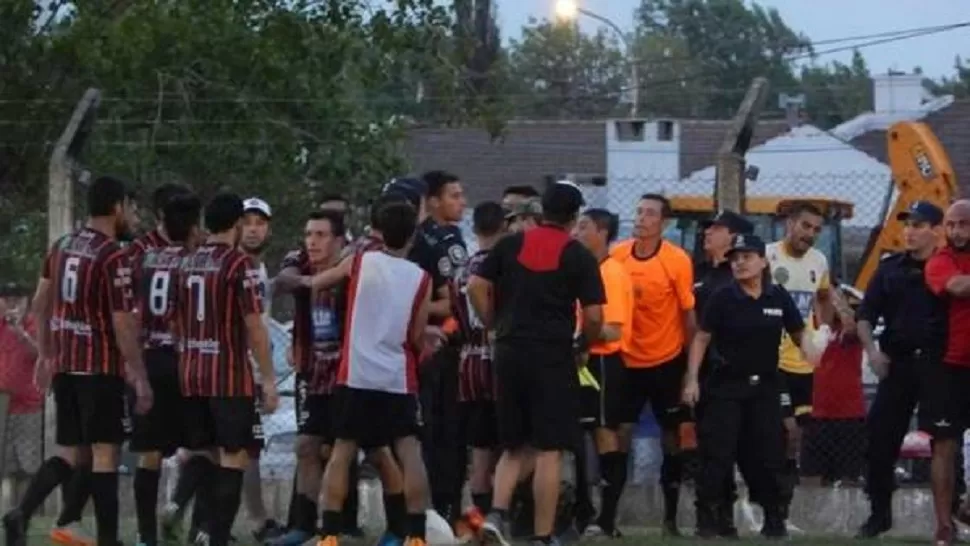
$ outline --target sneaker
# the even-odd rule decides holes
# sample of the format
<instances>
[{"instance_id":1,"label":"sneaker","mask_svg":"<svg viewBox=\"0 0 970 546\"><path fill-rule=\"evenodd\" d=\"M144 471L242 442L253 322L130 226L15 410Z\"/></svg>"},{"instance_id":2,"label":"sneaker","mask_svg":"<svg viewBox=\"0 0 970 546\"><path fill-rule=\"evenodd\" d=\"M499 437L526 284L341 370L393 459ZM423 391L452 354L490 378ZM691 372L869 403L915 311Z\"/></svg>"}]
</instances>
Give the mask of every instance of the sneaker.
<instances>
[{"instance_id":1,"label":"sneaker","mask_svg":"<svg viewBox=\"0 0 970 546\"><path fill-rule=\"evenodd\" d=\"M561 546L561 543L557 536L552 536L549 540L535 539L530 540L530 546Z\"/></svg>"},{"instance_id":2,"label":"sneaker","mask_svg":"<svg viewBox=\"0 0 970 546\"><path fill-rule=\"evenodd\" d=\"M317 543L316 546L339 546L339 538L334 535L323 536Z\"/></svg>"},{"instance_id":3,"label":"sneaker","mask_svg":"<svg viewBox=\"0 0 970 546\"><path fill-rule=\"evenodd\" d=\"M264 543L284 535L285 531L274 519L269 519L264 522L262 526L253 532L254 539L259 543Z\"/></svg>"},{"instance_id":4,"label":"sneaker","mask_svg":"<svg viewBox=\"0 0 970 546\"><path fill-rule=\"evenodd\" d=\"M404 543L404 539L386 530L379 538L375 546L402 546Z\"/></svg>"},{"instance_id":5,"label":"sneaker","mask_svg":"<svg viewBox=\"0 0 970 546\"><path fill-rule=\"evenodd\" d=\"M269 545L274 546L300 546L314 537L314 535L305 531L297 529L293 529L278 537L268 542Z\"/></svg>"},{"instance_id":6,"label":"sneaker","mask_svg":"<svg viewBox=\"0 0 970 546\"><path fill-rule=\"evenodd\" d=\"M159 516L160 531L162 540L168 542L173 542L177 540L178 531L181 523L183 512L177 504L173 503L167 503L163 508ZM193 533L190 533L190 538L194 539Z\"/></svg>"},{"instance_id":7,"label":"sneaker","mask_svg":"<svg viewBox=\"0 0 970 546\"><path fill-rule=\"evenodd\" d=\"M582 537L588 539L619 539L624 537L618 529L607 529L595 523L592 523L587 526L583 532Z\"/></svg>"},{"instance_id":8,"label":"sneaker","mask_svg":"<svg viewBox=\"0 0 970 546\"><path fill-rule=\"evenodd\" d=\"M672 538L678 538L683 536L679 529L676 522L677 521L665 520L662 525L661 530L663 537Z\"/></svg>"},{"instance_id":9,"label":"sneaker","mask_svg":"<svg viewBox=\"0 0 970 546\"><path fill-rule=\"evenodd\" d=\"M62 546L95 546L96 542L82 526L80 522L73 522L65 526L52 528L50 532L50 537L51 541Z\"/></svg>"},{"instance_id":10,"label":"sneaker","mask_svg":"<svg viewBox=\"0 0 970 546\"><path fill-rule=\"evenodd\" d=\"M415 537L410 537L404 540L404 546L427 546L426 540L421 538Z\"/></svg>"},{"instance_id":11,"label":"sneaker","mask_svg":"<svg viewBox=\"0 0 970 546\"><path fill-rule=\"evenodd\" d=\"M508 522L504 521L500 514L492 511L486 518L482 526L482 541L485 546L511 546L506 537L509 536Z\"/></svg>"},{"instance_id":12,"label":"sneaker","mask_svg":"<svg viewBox=\"0 0 970 546\"><path fill-rule=\"evenodd\" d=\"M856 534L856 538L861 539L869 539L878 537L891 529L892 525L891 517L883 516L878 516L873 513L859 529Z\"/></svg>"},{"instance_id":13,"label":"sneaker","mask_svg":"<svg viewBox=\"0 0 970 546\"><path fill-rule=\"evenodd\" d=\"M210 541L209 535L206 531L198 530L191 535L191 546L208 546Z\"/></svg>"},{"instance_id":14,"label":"sneaker","mask_svg":"<svg viewBox=\"0 0 970 546\"><path fill-rule=\"evenodd\" d=\"M27 546L26 533L26 523L20 510L12 510L3 516L3 524L5 535L5 542L6 546Z\"/></svg>"}]
</instances>

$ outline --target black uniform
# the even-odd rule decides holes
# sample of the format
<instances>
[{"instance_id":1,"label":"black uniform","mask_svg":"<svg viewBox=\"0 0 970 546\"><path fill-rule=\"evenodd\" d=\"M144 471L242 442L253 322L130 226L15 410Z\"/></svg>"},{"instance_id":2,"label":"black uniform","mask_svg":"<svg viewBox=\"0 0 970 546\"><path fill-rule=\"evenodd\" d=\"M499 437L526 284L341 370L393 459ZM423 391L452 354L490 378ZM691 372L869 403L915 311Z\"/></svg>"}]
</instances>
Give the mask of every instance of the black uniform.
<instances>
[{"instance_id":1,"label":"black uniform","mask_svg":"<svg viewBox=\"0 0 970 546\"><path fill-rule=\"evenodd\" d=\"M783 433L780 426L783 416L779 401L783 383L778 370L778 350L783 330L796 338L803 331L804 323L792 298L782 286L766 285L758 299L747 295L738 283L732 282L713 293L704 310L700 328L711 335L711 343L722 359L708 372L702 393L704 408L698 423L698 439L702 466L698 480L699 530L718 532L716 520L718 510L732 499L725 498L725 484L740 456L751 465L747 478L766 514L765 532L784 532L782 477L785 458ZM734 245L737 250L763 250L763 244L756 236L740 236Z\"/></svg>"},{"instance_id":2,"label":"black uniform","mask_svg":"<svg viewBox=\"0 0 970 546\"><path fill-rule=\"evenodd\" d=\"M891 515L891 496L895 488L894 469L904 437L908 431L914 409L931 397L938 382L938 374L942 369L942 354L945 338L946 318L942 302L928 290L924 280L925 261L918 260L905 253L888 255L880 263L867 288L858 316L874 326L882 318L886 327L879 339L880 348L890 359L888 375L880 381L875 399L869 411L867 425L869 433L867 489L874 516L884 517ZM932 423L924 423L921 415L921 430L932 430Z\"/></svg>"},{"instance_id":3,"label":"black uniform","mask_svg":"<svg viewBox=\"0 0 970 546\"><path fill-rule=\"evenodd\" d=\"M453 338L433 356L431 361L422 370L420 382L420 395L424 421L426 425L423 446L428 468L433 503L436 510L447 518L457 516L460 509L461 493L465 472L463 445L458 408L458 376L460 341ZM467 250L460 231L456 226L438 224L430 217L420 226L409 258L432 276L435 291L444 286L448 287L453 302L458 302L455 281L467 263Z\"/></svg>"}]
</instances>

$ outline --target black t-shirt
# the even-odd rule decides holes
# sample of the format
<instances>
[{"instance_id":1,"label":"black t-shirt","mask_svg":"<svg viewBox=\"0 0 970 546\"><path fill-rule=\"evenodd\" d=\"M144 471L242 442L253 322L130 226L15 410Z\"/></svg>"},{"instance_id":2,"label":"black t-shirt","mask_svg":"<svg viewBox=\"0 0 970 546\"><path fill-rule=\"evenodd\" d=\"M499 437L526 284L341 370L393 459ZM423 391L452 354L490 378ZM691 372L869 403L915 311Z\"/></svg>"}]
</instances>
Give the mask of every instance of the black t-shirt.
<instances>
[{"instance_id":1,"label":"black t-shirt","mask_svg":"<svg viewBox=\"0 0 970 546\"><path fill-rule=\"evenodd\" d=\"M576 302L583 306L605 304L606 298L597 260L589 251L562 229L554 226L540 226L527 231L507 236L497 243L476 274L494 284L496 340L501 341L534 340L571 345L576 325Z\"/></svg>"},{"instance_id":2,"label":"black t-shirt","mask_svg":"<svg viewBox=\"0 0 970 546\"><path fill-rule=\"evenodd\" d=\"M448 281L457 278L467 261L467 250L460 231L457 227L439 225L429 218L419 226L414 243L408 257L413 262L418 265L431 276L434 291L445 285Z\"/></svg>"},{"instance_id":3,"label":"black t-shirt","mask_svg":"<svg viewBox=\"0 0 970 546\"><path fill-rule=\"evenodd\" d=\"M744 292L738 282L732 282L714 292L704 310L700 328L712 335L712 343L725 362L727 372L733 375L756 375L771 376L777 372L779 364L779 349L783 329L795 338L804 328L804 322L790 294L779 285L766 286L759 298L754 298Z\"/></svg>"},{"instance_id":4,"label":"black t-shirt","mask_svg":"<svg viewBox=\"0 0 970 546\"><path fill-rule=\"evenodd\" d=\"M722 287L733 281L733 274L729 261L723 261L716 266L708 260L696 265L694 276L695 282L694 286L695 304L695 308L699 313L703 313L706 305L712 294Z\"/></svg>"}]
</instances>

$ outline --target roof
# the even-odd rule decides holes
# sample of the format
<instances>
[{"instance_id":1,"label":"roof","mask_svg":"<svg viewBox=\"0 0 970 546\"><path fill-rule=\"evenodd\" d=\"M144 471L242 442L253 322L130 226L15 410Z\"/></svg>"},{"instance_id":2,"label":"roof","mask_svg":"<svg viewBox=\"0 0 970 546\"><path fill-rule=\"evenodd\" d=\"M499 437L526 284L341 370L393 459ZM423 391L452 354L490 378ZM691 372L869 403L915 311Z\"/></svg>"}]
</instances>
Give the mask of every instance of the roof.
<instances>
[{"instance_id":1,"label":"roof","mask_svg":"<svg viewBox=\"0 0 970 546\"><path fill-rule=\"evenodd\" d=\"M873 131L885 131L895 123L902 121L916 121L921 120L931 114L947 108L954 103L954 98L951 94L941 97L936 97L922 104L918 109L911 111L904 111L900 110L880 113L872 112L862 113L832 129L831 133L842 140L849 141Z\"/></svg>"},{"instance_id":2,"label":"roof","mask_svg":"<svg viewBox=\"0 0 970 546\"><path fill-rule=\"evenodd\" d=\"M493 141L484 129L469 127L416 128L409 130L403 149L413 172L418 173L439 168L453 172L462 178L469 203L475 205L483 200L499 198L503 189L509 185L529 184L541 190L546 176L564 174L584 174L603 175L607 172L606 133L606 120L569 120L565 121L512 121L508 123L504 138ZM679 167L681 173L688 173L710 164L716 156L732 120L679 120L681 132ZM785 121L768 120L759 122L751 145L756 145L785 132L789 128Z\"/></svg>"},{"instance_id":3,"label":"roof","mask_svg":"<svg viewBox=\"0 0 970 546\"><path fill-rule=\"evenodd\" d=\"M970 195L970 98L950 102L947 107L928 113L922 119L936 135L949 156L962 197ZM859 135L850 141L852 145L875 159L888 164L888 157L886 128L868 131Z\"/></svg>"},{"instance_id":4,"label":"roof","mask_svg":"<svg viewBox=\"0 0 970 546\"><path fill-rule=\"evenodd\" d=\"M753 148L747 154L748 164L759 168L758 180L747 183L747 195L792 197L809 196L824 196L855 204L855 213L852 219L846 221L846 225L873 226L881 223L885 198L891 183L890 170L888 166L815 126L802 126ZM681 181L661 189L670 195L686 194L705 195L713 193L716 168L712 165L690 175Z\"/></svg>"}]
</instances>

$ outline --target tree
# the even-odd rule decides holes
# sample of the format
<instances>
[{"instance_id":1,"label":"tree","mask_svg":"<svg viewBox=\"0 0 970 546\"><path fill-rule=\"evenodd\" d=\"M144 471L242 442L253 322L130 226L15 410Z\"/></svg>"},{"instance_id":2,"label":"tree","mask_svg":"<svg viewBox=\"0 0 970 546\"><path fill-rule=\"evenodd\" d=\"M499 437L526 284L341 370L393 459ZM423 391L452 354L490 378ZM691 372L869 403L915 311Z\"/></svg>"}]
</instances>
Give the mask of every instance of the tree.
<instances>
[{"instance_id":1,"label":"tree","mask_svg":"<svg viewBox=\"0 0 970 546\"><path fill-rule=\"evenodd\" d=\"M805 112L812 124L828 129L853 118L863 112L871 109L873 102L871 77L864 57L856 49L848 65L835 61L828 65L804 67L801 72L800 91L804 93L806 98Z\"/></svg>"},{"instance_id":2,"label":"tree","mask_svg":"<svg viewBox=\"0 0 970 546\"><path fill-rule=\"evenodd\" d=\"M642 0L636 15L638 34L656 34L680 41L686 48L683 74L664 86L658 81L651 94L678 94L683 81L692 80L701 88L706 89L708 97L703 114L707 117L721 118L732 115L751 81L759 75L768 78L774 88L786 88L794 86L796 79L791 66L791 55L810 51L810 39L789 28L776 9L765 9L754 3L750 8L741 0Z\"/></svg>"},{"instance_id":3,"label":"tree","mask_svg":"<svg viewBox=\"0 0 970 546\"><path fill-rule=\"evenodd\" d=\"M944 77L937 81L929 81L929 86L933 93L937 95L953 95L958 99L963 99L970 98L970 61L964 61L960 56L956 56L954 63L954 69L956 73L953 77Z\"/></svg>"},{"instance_id":4,"label":"tree","mask_svg":"<svg viewBox=\"0 0 970 546\"><path fill-rule=\"evenodd\" d=\"M42 213L46 203L46 164L50 143L60 131L74 103L89 85L105 91L98 125L85 159L95 173L111 172L137 181L144 193L161 181L185 181L206 198L222 188L267 197L277 211L272 255L296 243L303 216L319 191L340 191L360 203L390 177L406 170L398 145L403 134L400 116L415 108L421 77L446 74L437 61L445 53L453 24L446 10L430 0L402 0L382 10L363 2L312 2L305 0L145 0L80 2L41 23L31 1L0 2L0 28L5 38L1 46L0 121L10 122L0 146L0 182L5 190L0 203L0 226L5 232L43 233ZM0 237L0 260L15 256L10 237ZM43 245L37 240L32 259L19 260L35 272ZM461 105L443 107L455 112Z\"/></svg>"},{"instance_id":5,"label":"tree","mask_svg":"<svg viewBox=\"0 0 970 546\"><path fill-rule=\"evenodd\" d=\"M543 118L607 117L616 113L620 101L630 85L629 66L615 38L603 29L592 35L585 34L574 24L563 24L531 20L529 25L523 28L521 39L511 41L509 47L509 74L515 114Z\"/></svg>"}]
</instances>

